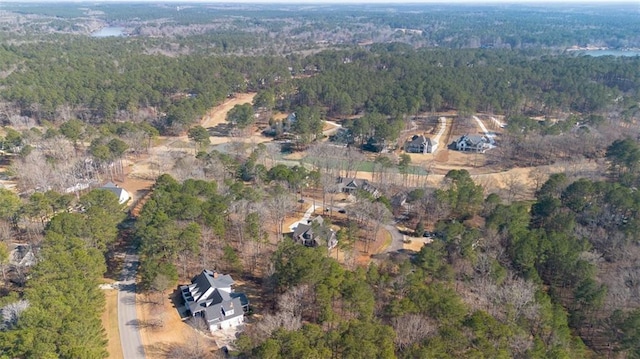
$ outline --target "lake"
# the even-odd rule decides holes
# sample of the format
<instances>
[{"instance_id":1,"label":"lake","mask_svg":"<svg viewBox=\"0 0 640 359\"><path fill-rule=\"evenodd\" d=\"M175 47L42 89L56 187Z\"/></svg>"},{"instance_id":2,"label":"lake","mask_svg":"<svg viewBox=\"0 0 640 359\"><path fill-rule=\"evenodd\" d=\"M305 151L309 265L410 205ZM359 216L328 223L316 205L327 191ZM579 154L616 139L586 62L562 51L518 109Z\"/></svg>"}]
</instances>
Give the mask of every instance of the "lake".
<instances>
[{"instance_id":1,"label":"lake","mask_svg":"<svg viewBox=\"0 0 640 359\"><path fill-rule=\"evenodd\" d=\"M614 57L626 56L631 57L636 56L640 56L640 50L583 50L578 53L582 55L587 55L596 57L603 56L616 56Z\"/></svg>"},{"instance_id":2,"label":"lake","mask_svg":"<svg viewBox=\"0 0 640 359\"><path fill-rule=\"evenodd\" d=\"M105 27L100 30L92 33L91 32L91 36L100 38L107 37L115 37L124 36L124 28L122 27Z\"/></svg>"}]
</instances>

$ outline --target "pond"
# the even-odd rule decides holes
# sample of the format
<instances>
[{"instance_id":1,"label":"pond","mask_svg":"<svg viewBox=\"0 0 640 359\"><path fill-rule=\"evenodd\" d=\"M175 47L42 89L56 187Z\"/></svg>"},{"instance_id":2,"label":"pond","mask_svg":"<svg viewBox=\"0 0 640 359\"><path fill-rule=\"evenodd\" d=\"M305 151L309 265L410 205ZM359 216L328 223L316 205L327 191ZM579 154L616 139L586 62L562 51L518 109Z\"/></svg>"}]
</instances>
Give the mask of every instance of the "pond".
<instances>
[{"instance_id":1,"label":"pond","mask_svg":"<svg viewBox=\"0 0 640 359\"><path fill-rule=\"evenodd\" d=\"M578 52L582 55L587 55L595 57L604 56L613 56L618 57L623 56L627 57L640 56L640 50L584 50Z\"/></svg>"},{"instance_id":2,"label":"pond","mask_svg":"<svg viewBox=\"0 0 640 359\"><path fill-rule=\"evenodd\" d=\"M97 31L90 34L92 35L90 36L99 38L108 37L115 37L124 36L124 28L122 27L105 27Z\"/></svg>"}]
</instances>

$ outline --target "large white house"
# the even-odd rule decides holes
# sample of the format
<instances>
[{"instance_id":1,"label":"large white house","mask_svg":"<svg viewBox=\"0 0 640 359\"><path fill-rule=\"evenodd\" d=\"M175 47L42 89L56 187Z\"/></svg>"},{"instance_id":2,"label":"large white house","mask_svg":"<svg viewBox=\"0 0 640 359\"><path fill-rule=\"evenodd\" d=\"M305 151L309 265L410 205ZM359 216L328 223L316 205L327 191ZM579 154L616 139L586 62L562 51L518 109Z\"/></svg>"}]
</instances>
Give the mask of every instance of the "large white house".
<instances>
[{"instance_id":1,"label":"large white house","mask_svg":"<svg viewBox=\"0 0 640 359\"><path fill-rule=\"evenodd\" d=\"M455 146L456 150L461 151L467 151L480 152L484 153L487 149L491 148L491 143L489 138L485 136L479 135L464 135L459 139L455 142Z\"/></svg>"},{"instance_id":2,"label":"large white house","mask_svg":"<svg viewBox=\"0 0 640 359\"><path fill-rule=\"evenodd\" d=\"M405 152L410 153L420 153L424 154L429 153L433 153L437 145L432 143L431 139L426 137L423 135L415 135L405 143Z\"/></svg>"},{"instance_id":3,"label":"large white house","mask_svg":"<svg viewBox=\"0 0 640 359\"><path fill-rule=\"evenodd\" d=\"M248 310L249 304L247 297L244 293L235 293L232 288L234 281L229 274L222 275L214 271L207 270L203 270L201 274L192 279L192 284L179 287L181 292L185 305L192 317L198 317L204 319L208 326L210 331L215 331L239 326L244 322L244 312Z\"/></svg>"}]
</instances>

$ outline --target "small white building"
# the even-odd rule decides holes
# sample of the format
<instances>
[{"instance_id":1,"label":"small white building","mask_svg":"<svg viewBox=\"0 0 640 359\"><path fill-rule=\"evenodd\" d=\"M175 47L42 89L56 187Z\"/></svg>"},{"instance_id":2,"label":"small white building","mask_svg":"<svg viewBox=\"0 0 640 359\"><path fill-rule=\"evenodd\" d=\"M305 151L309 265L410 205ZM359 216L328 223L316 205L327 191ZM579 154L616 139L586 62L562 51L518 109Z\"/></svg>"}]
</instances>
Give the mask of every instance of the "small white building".
<instances>
[{"instance_id":1,"label":"small white building","mask_svg":"<svg viewBox=\"0 0 640 359\"><path fill-rule=\"evenodd\" d=\"M103 186L98 189L101 189L108 190L115 194L118 198L120 204L124 204L124 203L128 202L131 197L129 193L124 189L120 187L116 184L112 182L108 182Z\"/></svg>"}]
</instances>

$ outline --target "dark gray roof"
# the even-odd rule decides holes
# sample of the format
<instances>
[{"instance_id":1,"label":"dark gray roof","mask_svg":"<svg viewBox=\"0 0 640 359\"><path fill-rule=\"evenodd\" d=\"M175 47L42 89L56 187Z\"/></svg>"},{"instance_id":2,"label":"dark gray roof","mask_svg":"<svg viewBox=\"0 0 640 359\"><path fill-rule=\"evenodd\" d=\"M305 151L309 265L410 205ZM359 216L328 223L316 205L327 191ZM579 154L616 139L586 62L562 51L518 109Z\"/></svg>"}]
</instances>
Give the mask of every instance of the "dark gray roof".
<instances>
[{"instance_id":1,"label":"dark gray roof","mask_svg":"<svg viewBox=\"0 0 640 359\"><path fill-rule=\"evenodd\" d=\"M311 236L313 236L312 225L313 222L317 223L321 226L324 222L324 218L323 220L322 216L318 216L308 222L310 223L308 224L299 223L294 230L293 234L294 238L296 238L306 233L310 235Z\"/></svg>"},{"instance_id":2,"label":"dark gray roof","mask_svg":"<svg viewBox=\"0 0 640 359\"><path fill-rule=\"evenodd\" d=\"M329 245L336 241L336 234L334 230L323 225L324 220L321 216L317 216L307 224L302 223L298 224L293 233L293 239L296 241L300 241L307 245L311 241L315 242L314 246ZM313 230L312 222L318 223L317 233Z\"/></svg>"},{"instance_id":3,"label":"dark gray roof","mask_svg":"<svg viewBox=\"0 0 640 359\"><path fill-rule=\"evenodd\" d=\"M465 135L467 142L473 145L476 145L484 142L488 142L485 136L479 135Z\"/></svg>"},{"instance_id":4,"label":"dark gray roof","mask_svg":"<svg viewBox=\"0 0 640 359\"><path fill-rule=\"evenodd\" d=\"M241 316L244 314L241 301L239 297L226 302L219 303L213 304L205 308L205 318L210 325L213 324L236 317Z\"/></svg>"},{"instance_id":5,"label":"dark gray roof","mask_svg":"<svg viewBox=\"0 0 640 359\"><path fill-rule=\"evenodd\" d=\"M111 182L108 182L101 188L106 189L119 188L115 183Z\"/></svg>"},{"instance_id":6,"label":"dark gray roof","mask_svg":"<svg viewBox=\"0 0 640 359\"><path fill-rule=\"evenodd\" d=\"M409 145L412 146L419 146L428 144L432 141L431 140L423 135L414 135L410 141L409 140Z\"/></svg>"},{"instance_id":7,"label":"dark gray roof","mask_svg":"<svg viewBox=\"0 0 640 359\"><path fill-rule=\"evenodd\" d=\"M355 178L342 178L342 177L339 179L339 183L343 184L345 186L356 188L360 187L359 182L361 180L359 180Z\"/></svg>"},{"instance_id":8,"label":"dark gray roof","mask_svg":"<svg viewBox=\"0 0 640 359\"><path fill-rule=\"evenodd\" d=\"M293 234L294 238L296 238L311 230L311 225L300 223L299 223L294 230Z\"/></svg>"},{"instance_id":9,"label":"dark gray roof","mask_svg":"<svg viewBox=\"0 0 640 359\"><path fill-rule=\"evenodd\" d=\"M212 323L218 320L228 319L243 314L241 295L232 296L232 291L231 287L234 283L233 279L228 275L221 275L215 272L208 270L202 270L204 271L192 279L192 284L179 287L185 300L185 304L189 309L192 314L204 311L206 320ZM233 310L233 314L228 314Z\"/></svg>"}]
</instances>

